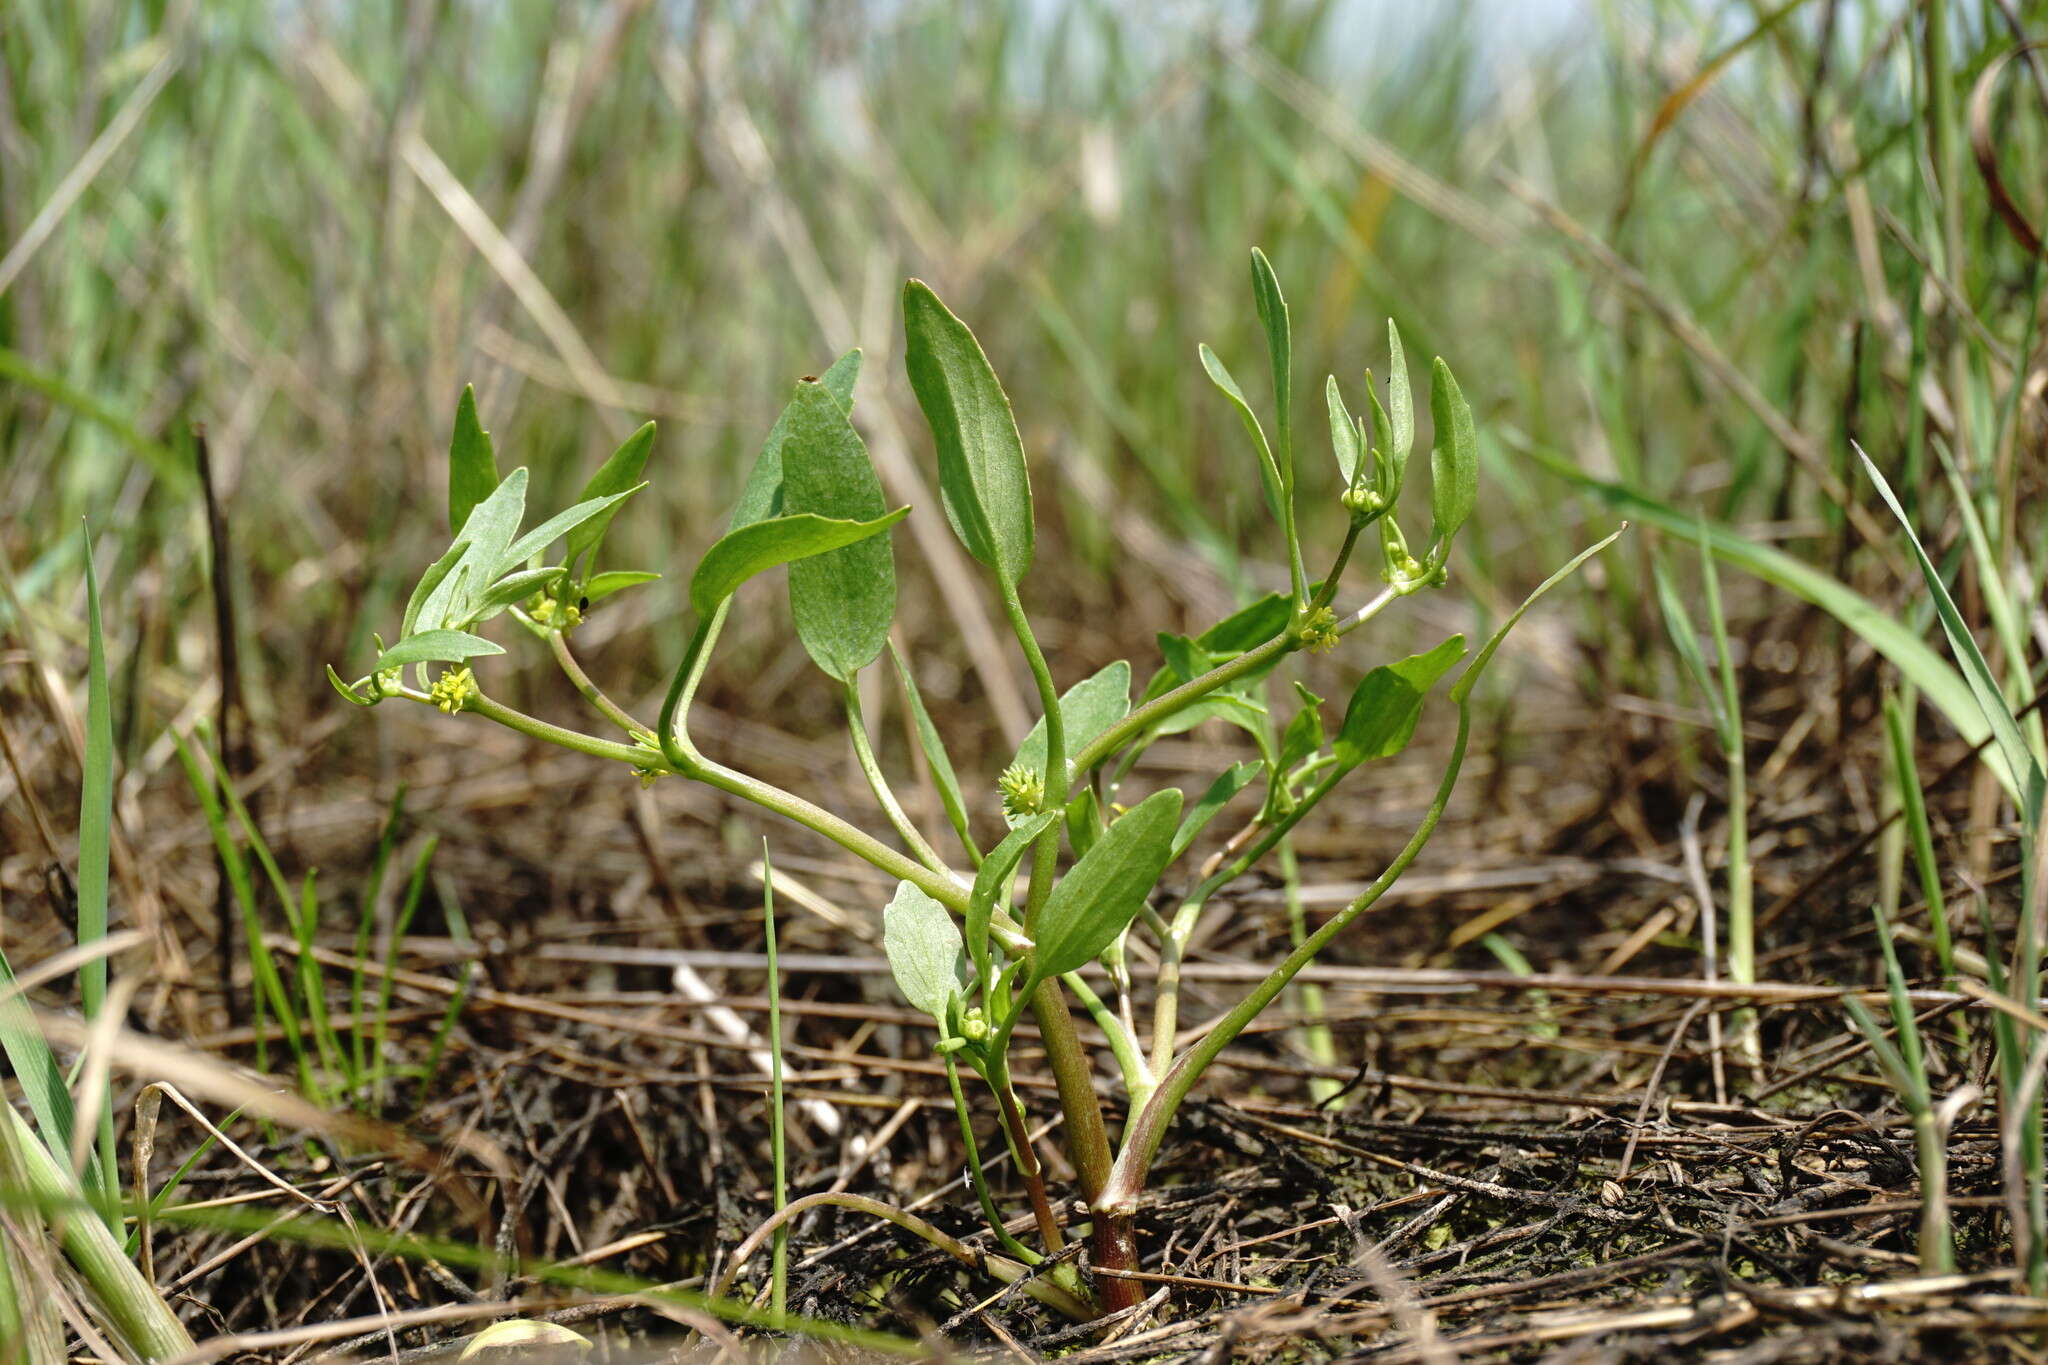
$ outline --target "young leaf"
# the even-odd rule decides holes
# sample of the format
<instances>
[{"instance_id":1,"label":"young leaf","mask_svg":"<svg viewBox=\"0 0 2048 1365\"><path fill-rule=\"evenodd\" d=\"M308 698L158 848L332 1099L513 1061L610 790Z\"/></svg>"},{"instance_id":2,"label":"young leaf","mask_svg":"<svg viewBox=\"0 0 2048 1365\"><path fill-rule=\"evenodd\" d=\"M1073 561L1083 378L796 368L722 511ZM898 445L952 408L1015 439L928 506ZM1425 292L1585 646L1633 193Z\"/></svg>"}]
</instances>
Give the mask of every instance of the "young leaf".
<instances>
[{"instance_id":1,"label":"young leaf","mask_svg":"<svg viewBox=\"0 0 2048 1365\"><path fill-rule=\"evenodd\" d=\"M860 522L839 520L808 514L789 514L742 526L727 533L706 552L692 576L690 602L700 618L706 618L747 579L776 566L847 545L887 530L908 514L908 506L873 520Z\"/></svg>"},{"instance_id":2,"label":"young leaf","mask_svg":"<svg viewBox=\"0 0 2048 1365\"><path fill-rule=\"evenodd\" d=\"M599 518L607 518L619 503L647 485L640 483L621 491L581 502L558 514L519 538L500 555L498 563L491 568L491 581L538 554L555 540ZM568 567L566 558L562 567Z\"/></svg>"},{"instance_id":3,"label":"young leaf","mask_svg":"<svg viewBox=\"0 0 2048 1365\"><path fill-rule=\"evenodd\" d=\"M1326 377L1325 395L1332 445L1343 485L1348 488L1355 484L1360 460L1360 443L1358 427L1344 402L1335 375Z\"/></svg>"},{"instance_id":4,"label":"young leaf","mask_svg":"<svg viewBox=\"0 0 2048 1365\"><path fill-rule=\"evenodd\" d=\"M728 525L728 531L780 515L782 511L783 487L782 453L792 415L786 406L767 436L732 512ZM840 356L818 381L851 413L853 392L861 364L862 352L855 348Z\"/></svg>"},{"instance_id":5,"label":"young leaf","mask_svg":"<svg viewBox=\"0 0 2048 1365\"><path fill-rule=\"evenodd\" d=\"M481 427L477 416L473 386L465 386L458 404L450 446L448 488L448 510L451 534L460 534L474 507L500 486L491 438Z\"/></svg>"},{"instance_id":6,"label":"young leaf","mask_svg":"<svg viewBox=\"0 0 2048 1365\"><path fill-rule=\"evenodd\" d=\"M954 531L972 556L1014 587L1031 566L1034 549L1033 505L1025 456L1009 402L973 333L920 280L907 281L903 298L908 378L935 438L943 507Z\"/></svg>"},{"instance_id":7,"label":"young leaf","mask_svg":"<svg viewBox=\"0 0 2048 1365\"><path fill-rule=\"evenodd\" d=\"M497 580L502 560L523 518L528 472L523 466L512 472L472 510L458 538L469 545L456 570L429 595L420 615L420 625L430 628L465 619L469 593L481 591Z\"/></svg>"},{"instance_id":8,"label":"young leaf","mask_svg":"<svg viewBox=\"0 0 2048 1365\"><path fill-rule=\"evenodd\" d=\"M982 861L982 856L972 838L969 818L958 779L942 740L926 708L919 688L909 667L891 642L890 649L919 740L948 819L964 847L978 866Z\"/></svg>"},{"instance_id":9,"label":"young leaf","mask_svg":"<svg viewBox=\"0 0 2048 1365\"><path fill-rule=\"evenodd\" d=\"M1177 860L1184 854L1207 824L1241 791L1265 769L1257 760L1248 760L1234 765L1218 776L1193 807L1188 809L1173 837L1169 862Z\"/></svg>"},{"instance_id":10,"label":"young leaf","mask_svg":"<svg viewBox=\"0 0 2048 1365\"><path fill-rule=\"evenodd\" d=\"M1085 856L1100 834L1100 821L1097 813L1095 792L1093 786L1082 786L1078 795L1067 803L1065 817L1068 840L1077 857Z\"/></svg>"},{"instance_id":11,"label":"young leaf","mask_svg":"<svg viewBox=\"0 0 2048 1365\"><path fill-rule=\"evenodd\" d=\"M992 849L984 859L974 881L965 918L967 943L978 969L987 967L989 953L989 925L998 900L1004 896L1016 867L1033 843L1058 816L1057 812L1046 811L1027 818Z\"/></svg>"},{"instance_id":12,"label":"young leaf","mask_svg":"<svg viewBox=\"0 0 2048 1365\"><path fill-rule=\"evenodd\" d=\"M459 663L471 658L505 653L502 647L486 639L457 630L435 629L411 636L384 653L372 668L375 673L419 663L436 662Z\"/></svg>"},{"instance_id":13,"label":"young leaf","mask_svg":"<svg viewBox=\"0 0 2048 1365\"><path fill-rule=\"evenodd\" d=\"M425 573L409 598L402 620L400 638L413 634L420 626L426 605L467 552L468 542L458 539ZM441 621L426 622L429 629L439 625Z\"/></svg>"},{"instance_id":14,"label":"young leaf","mask_svg":"<svg viewBox=\"0 0 2048 1365\"><path fill-rule=\"evenodd\" d=\"M884 949L900 991L912 1005L937 1020L944 1020L949 999L960 989L959 964L962 954L962 938L949 913L941 904L911 883L902 882L884 912Z\"/></svg>"},{"instance_id":15,"label":"young leaf","mask_svg":"<svg viewBox=\"0 0 2048 1365\"><path fill-rule=\"evenodd\" d=\"M1086 855L1082 856L1051 891L1033 928L1035 942L1030 971L1034 983L1078 969L1093 960L1131 924L1170 861L1173 835L1181 813L1182 793L1169 787L1145 799L1110 826Z\"/></svg>"},{"instance_id":16,"label":"young leaf","mask_svg":"<svg viewBox=\"0 0 2048 1365\"><path fill-rule=\"evenodd\" d=\"M589 480L579 498L579 503L586 503L620 494L639 486L655 433L655 424L651 420L629 436ZM595 568L598 551L610 525L615 507L608 506L598 515L569 531L564 565L588 580ZM588 560L578 568L578 561L587 554Z\"/></svg>"},{"instance_id":17,"label":"young leaf","mask_svg":"<svg viewBox=\"0 0 2048 1365\"><path fill-rule=\"evenodd\" d=\"M1129 713L1131 670L1127 661L1118 660L1071 687L1059 700L1068 754L1076 753ZM1042 716L1017 749L1014 762L1044 775L1047 757L1045 722Z\"/></svg>"},{"instance_id":18,"label":"young leaf","mask_svg":"<svg viewBox=\"0 0 2048 1365\"><path fill-rule=\"evenodd\" d=\"M1283 631L1291 620L1292 600L1290 594L1275 592L1261 597L1210 628L1197 637L1197 643L1220 655L1230 655L1246 651L1266 642Z\"/></svg>"},{"instance_id":19,"label":"young leaf","mask_svg":"<svg viewBox=\"0 0 2048 1365\"><path fill-rule=\"evenodd\" d=\"M878 536L790 564L788 593L799 639L818 666L830 676L848 682L885 647L897 604L893 555L889 537ZM787 410L789 427L782 453L785 512L853 520L869 520L887 511L883 491L863 443L837 399L818 381L801 381Z\"/></svg>"},{"instance_id":20,"label":"young leaf","mask_svg":"<svg viewBox=\"0 0 2048 1365\"><path fill-rule=\"evenodd\" d=\"M1470 516L1476 499L1478 454L1473 417L1447 365L1439 357L1432 367L1431 407L1436 439L1431 459L1432 551L1439 547L1447 554L1449 543Z\"/></svg>"},{"instance_id":21,"label":"young leaf","mask_svg":"<svg viewBox=\"0 0 2048 1365\"><path fill-rule=\"evenodd\" d=\"M1236 410L1259 455L1262 486L1270 510L1277 518L1282 504L1284 487L1278 465L1259 421L1229 370L1210 348L1204 343L1198 345L1198 356L1205 371L1212 382L1226 397Z\"/></svg>"},{"instance_id":22,"label":"young leaf","mask_svg":"<svg viewBox=\"0 0 2048 1365\"><path fill-rule=\"evenodd\" d=\"M1291 419L1291 336L1289 312L1273 269L1262 250L1253 248L1251 267L1256 306L1267 337L1277 421L1279 479L1283 492L1291 492L1294 482Z\"/></svg>"},{"instance_id":23,"label":"young leaf","mask_svg":"<svg viewBox=\"0 0 2048 1365\"><path fill-rule=\"evenodd\" d=\"M1325 734L1319 707L1324 699L1311 692L1297 680L1294 685L1302 703L1283 733L1279 762L1280 769L1285 772L1321 748Z\"/></svg>"},{"instance_id":24,"label":"young leaf","mask_svg":"<svg viewBox=\"0 0 2048 1365\"><path fill-rule=\"evenodd\" d=\"M474 625L491 619L511 605L534 595L559 578L564 571L559 565L515 572L495 584L470 607L464 625Z\"/></svg>"},{"instance_id":25,"label":"young leaf","mask_svg":"<svg viewBox=\"0 0 2048 1365\"><path fill-rule=\"evenodd\" d=\"M1346 768L1399 753L1412 738L1427 692L1465 653L1464 637L1456 634L1428 652L1373 669L1355 688L1334 746L1337 761Z\"/></svg>"},{"instance_id":26,"label":"young leaf","mask_svg":"<svg viewBox=\"0 0 2048 1365\"><path fill-rule=\"evenodd\" d=\"M661 575L653 572L617 570L598 573L583 584L582 595L589 604L594 604L624 589L660 579Z\"/></svg>"},{"instance_id":27,"label":"young leaf","mask_svg":"<svg viewBox=\"0 0 2048 1365\"><path fill-rule=\"evenodd\" d=\"M1412 447L1414 434L1413 399L1404 350L1397 327L1391 318L1387 321L1390 359L1386 421L1381 423L1381 430L1391 435L1389 455L1398 474L1404 471Z\"/></svg>"}]
</instances>

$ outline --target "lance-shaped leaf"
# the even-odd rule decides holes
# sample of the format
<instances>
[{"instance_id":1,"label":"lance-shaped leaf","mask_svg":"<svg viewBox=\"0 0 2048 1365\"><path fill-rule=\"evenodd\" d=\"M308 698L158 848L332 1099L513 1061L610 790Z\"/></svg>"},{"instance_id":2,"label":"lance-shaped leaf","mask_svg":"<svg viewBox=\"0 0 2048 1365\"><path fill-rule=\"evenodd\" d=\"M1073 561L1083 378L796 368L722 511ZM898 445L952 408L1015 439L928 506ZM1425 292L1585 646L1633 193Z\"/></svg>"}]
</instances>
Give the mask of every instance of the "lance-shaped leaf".
<instances>
[{"instance_id":1,"label":"lance-shaped leaf","mask_svg":"<svg viewBox=\"0 0 2048 1365\"><path fill-rule=\"evenodd\" d=\"M1291 493L1294 485L1291 414L1291 334L1289 312L1273 269L1262 250L1253 248L1251 269L1256 306L1267 337L1277 422L1277 461L1282 492Z\"/></svg>"},{"instance_id":2,"label":"lance-shaped leaf","mask_svg":"<svg viewBox=\"0 0 2048 1365\"><path fill-rule=\"evenodd\" d=\"M908 882L901 882L884 912L884 948L899 989L910 1004L939 1021L944 1020L949 1001L960 988L961 934L946 909L928 894Z\"/></svg>"},{"instance_id":3,"label":"lance-shaped leaf","mask_svg":"<svg viewBox=\"0 0 2048 1365\"><path fill-rule=\"evenodd\" d=\"M1347 768L1399 753L1412 738L1428 691L1465 654L1464 636L1455 634L1432 650L1372 669L1354 690L1333 748L1339 764Z\"/></svg>"},{"instance_id":4,"label":"lance-shaped leaf","mask_svg":"<svg viewBox=\"0 0 2048 1365\"><path fill-rule=\"evenodd\" d=\"M780 515L782 511L783 485L782 454L792 416L790 408L786 406L767 436L737 500L728 525L729 530ZM862 352L855 348L840 356L818 380L850 414L854 389L862 361Z\"/></svg>"},{"instance_id":5,"label":"lance-shaped leaf","mask_svg":"<svg viewBox=\"0 0 2048 1365\"><path fill-rule=\"evenodd\" d=\"M885 531L909 513L908 506L869 521L844 521L805 513L785 515L745 525L727 533L706 552L693 574L690 590L691 605L700 618L706 618L746 580L770 568L839 548Z\"/></svg>"},{"instance_id":6,"label":"lance-shaped leaf","mask_svg":"<svg viewBox=\"0 0 2048 1365\"><path fill-rule=\"evenodd\" d=\"M1279 765L1284 772L1322 748L1325 732L1319 708L1323 700L1297 680L1293 683L1302 704L1283 732Z\"/></svg>"},{"instance_id":7,"label":"lance-shaped leaf","mask_svg":"<svg viewBox=\"0 0 2048 1365\"><path fill-rule=\"evenodd\" d=\"M1326 377L1325 397L1332 445L1343 485L1348 488L1356 484L1361 452L1358 426L1343 400L1335 375Z\"/></svg>"},{"instance_id":8,"label":"lance-shaped leaf","mask_svg":"<svg viewBox=\"0 0 2048 1365\"><path fill-rule=\"evenodd\" d=\"M1047 811L1027 818L1010 832L983 860L972 887L965 919L967 943L977 969L985 969L989 960L989 927L995 908L1006 892L1015 869L1036 838L1059 817L1059 812Z\"/></svg>"},{"instance_id":9,"label":"lance-shaped leaf","mask_svg":"<svg viewBox=\"0 0 2048 1365\"><path fill-rule=\"evenodd\" d=\"M503 552L493 570L493 580L538 554L554 541L597 519L608 517L618 504L647 485L639 483L621 491L580 502L549 519L520 537Z\"/></svg>"},{"instance_id":10,"label":"lance-shaped leaf","mask_svg":"<svg viewBox=\"0 0 2048 1365\"><path fill-rule=\"evenodd\" d=\"M638 429L621 444L590 479L580 494L579 503L586 503L622 494L639 486L655 434L655 423L650 421ZM568 532L565 565L586 580L594 573L599 549L611 523L616 504L606 507ZM579 567L577 562L587 555L587 560Z\"/></svg>"},{"instance_id":11,"label":"lance-shaped leaf","mask_svg":"<svg viewBox=\"0 0 2048 1365\"><path fill-rule=\"evenodd\" d=\"M885 647L897 604L893 554L889 537L877 536L790 564L788 593L799 639L818 666L830 676L848 682ZM863 522L887 511L882 488L864 445L839 401L817 380L800 381L786 411L789 427L782 454L785 513L806 513Z\"/></svg>"},{"instance_id":12,"label":"lance-shaped leaf","mask_svg":"<svg viewBox=\"0 0 2048 1365\"><path fill-rule=\"evenodd\" d=\"M1471 514L1476 500L1478 453L1473 417L1447 365L1438 357L1432 368L1431 408L1436 433L1431 459L1432 550L1447 546Z\"/></svg>"},{"instance_id":13,"label":"lance-shaped leaf","mask_svg":"<svg viewBox=\"0 0 2048 1365\"><path fill-rule=\"evenodd\" d=\"M582 592L585 601L593 605L611 595L630 587L657 580L662 576L658 572L617 570L599 573L591 577L583 586Z\"/></svg>"},{"instance_id":14,"label":"lance-shaped leaf","mask_svg":"<svg viewBox=\"0 0 2048 1365\"><path fill-rule=\"evenodd\" d=\"M448 511L451 535L460 532L475 506L491 494L500 485L491 438L480 426L476 410L473 387L466 385L459 400L450 445L448 485Z\"/></svg>"},{"instance_id":15,"label":"lance-shaped leaf","mask_svg":"<svg viewBox=\"0 0 2048 1365\"><path fill-rule=\"evenodd\" d=\"M1387 420L1381 424L1382 431L1390 435L1389 455L1398 476L1404 472L1414 439L1414 410L1412 392L1404 348L1396 325L1390 317L1388 324L1390 364L1386 410Z\"/></svg>"},{"instance_id":16,"label":"lance-shaped leaf","mask_svg":"<svg viewBox=\"0 0 2048 1365\"><path fill-rule=\"evenodd\" d=\"M1255 760L1248 760L1234 765L1218 776L1193 807L1188 809L1173 837L1169 861L1176 860L1184 854L1201 832L1230 801L1264 770L1263 764Z\"/></svg>"},{"instance_id":17,"label":"lance-shaped leaf","mask_svg":"<svg viewBox=\"0 0 2048 1365\"><path fill-rule=\"evenodd\" d=\"M1263 491L1270 511L1277 517L1282 504L1283 488L1280 472L1274 455L1256 415L1227 367L1206 343L1198 344L1198 357L1211 382L1223 393L1237 412L1259 455Z\"/></svg>"},{"instance_id":18,"label":"lance-shaped leaf","mask_svg":"<svg viewBox=\"0 0 2048 1365\"><path fill-rule=\"evenodd\" d=\"M559 566L549 566L510 574L493 585L470 606L464 625L474 625L492 619L512 604L539 593L562 575L563 569Z\"/></svg>"},{"instance_id":19,"label":"lance-shaped leaf","mask_svg":"<svg viewBox=\"0 0 2048 1365\"><path fill-rule=\"evenodd\" d=\"M1118 660L1071 687L1059 700L1067 752L1070 757L1129 713L1131 670L1128 661ZM1014 761L1042 775L1046 773L1047 741L1045 720L1042 716L1017 749Z\"/></svg>"},{"instance_id":20,"label":"lance-shaped leaf","mask_svg":"<svg viewBox=\"0 0 2048 1365\"><path fill-rule=\"evenodd\" d=\"M972 837L969 819L959 781L941 737L928 712L915 678L907 663L891 642L890 651L900 678L910 713L935 786L949 822L976 865L981 864L982 856Z\"/></svg>"},{"instance_id":21,"label":"lance-shaped leaf","mask_svg":"<svg viewBox=\"0 0 2048 1365\"><path fill-rule=\"evenodd\" d=\"M934 436L943 506L954 531L970 554L1012 587L1029 571L1034 551L1033 505L1026 460L1010 404L974 334L920 280L907 281L903 298L908 378Z\"/></svg>"},{"instance_id":22,"label":"lance-shaped leaf","mask_svg":"<svg viewBox=\"0 0 2048 1365\"><path fill-rule=\"evenodd\" d=\"M472 509L456 539L468 546L457 567L429 596L419 615L419 625L430 628L466 619L470 595L483 591L500 576L499 567L523 519L528 478L526 468L516 468L484 499Z\"/></svg>"},{"instance_id":23,"label":"lance-shaped leaf","mask_svg":"<svg viewBox=\"0 0 2048 1365\"><path fill-rule=\"evenodd\" d=\"M1125 930L1144 904L1170 860L1174 832L1181 813L1182 793L1170 787L1148 797L1112 824L1054 887L1031 930L1035 941L1030 970L1034 983L1078 969L1091 962Z\"/></svg>"},{"instance_id":24,"label":"lance-shaped leaf","mask_svg":"<svg viewBox=\"0 0 2048 1365\"><path fill-rule=\"evenodd\" d=\"M402 620L400 638L410 636L422 626L422 617L428 602L466 554L468 549L467 541L457 540L424 574L409 598ZM435 628L443 623L437 620L423 623L428 628Z\"/></svg>"},{"instance_id":25,"label":"lance-shaped leaf","mask_svg":"<svg viewBox=\"0 0 2048 1365\"><path fill-rule=\"evenodd\" d=\"M431 662L460 663L474 657L497 655L505 652L502 647L484 638L457 630L437 629L419 633L401 641L379 657L372 671L379 672L410 665Z\"/></svg>"}]
</instances>

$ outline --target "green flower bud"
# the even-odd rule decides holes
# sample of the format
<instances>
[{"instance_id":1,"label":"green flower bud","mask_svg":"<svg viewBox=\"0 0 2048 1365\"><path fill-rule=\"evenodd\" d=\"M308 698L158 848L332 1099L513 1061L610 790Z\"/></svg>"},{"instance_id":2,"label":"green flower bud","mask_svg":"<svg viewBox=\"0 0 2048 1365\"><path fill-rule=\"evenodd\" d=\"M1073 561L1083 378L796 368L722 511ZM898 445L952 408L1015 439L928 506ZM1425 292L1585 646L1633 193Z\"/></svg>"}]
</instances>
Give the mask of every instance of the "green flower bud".
<instances>
[{"instance_id":1,"label":"green flower bud","mask_svg":"<svg viewBox=\"0 0 2048 1365\"><path fill-rule=\"evenodd\" d=\"M1339 638L1336 628L1336 615L1329 607L1317 607L1308 614L1296 631L1301 646L1313 653L1326 653L1335 648Z\"/></svg>"}]
</instances>

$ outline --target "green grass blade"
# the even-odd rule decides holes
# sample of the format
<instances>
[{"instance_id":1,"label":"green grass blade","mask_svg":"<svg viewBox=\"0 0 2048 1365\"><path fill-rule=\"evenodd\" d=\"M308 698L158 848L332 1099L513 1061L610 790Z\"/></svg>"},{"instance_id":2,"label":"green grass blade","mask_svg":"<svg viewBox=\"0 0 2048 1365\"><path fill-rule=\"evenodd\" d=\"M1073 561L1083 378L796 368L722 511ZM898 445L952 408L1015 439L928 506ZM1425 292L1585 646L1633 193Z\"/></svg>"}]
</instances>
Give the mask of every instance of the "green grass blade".
<instances>
[{"instance_id":1,"label":"green grass blade","mask_svg":"<svg viewBox=\"0 0 2048 1365\"><path fill-rule=\"evenodd\" d=\"M87 586L88 683L79 820L77 891L77 941L88 949L106 939L109 918L109 875L111 859L113 761L112 713L99 590L89 531L81 529ZM120 1191L110 1082L98 1105L97 1171L88 1174L104 1217L117 1222ZM108 970L104 956L96 956L81 967L80 992L84 1014L89 1021L98 1017L106 1002Z\"/></svg>"}]
</instances>

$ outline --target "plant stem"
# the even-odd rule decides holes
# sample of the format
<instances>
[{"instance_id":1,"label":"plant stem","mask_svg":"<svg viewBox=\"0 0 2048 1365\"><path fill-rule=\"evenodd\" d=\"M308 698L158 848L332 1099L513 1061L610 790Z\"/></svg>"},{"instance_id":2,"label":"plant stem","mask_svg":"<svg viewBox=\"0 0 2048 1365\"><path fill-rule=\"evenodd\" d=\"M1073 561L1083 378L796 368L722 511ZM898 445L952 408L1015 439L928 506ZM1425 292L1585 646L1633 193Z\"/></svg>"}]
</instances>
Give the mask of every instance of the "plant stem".
<instances>
[{"instance_id":1,"label":"plant stem","mask_svg":"<svg viewBox=\"0 0 2048 1365\"><path fill-rule=\"evenodd\" d=\"M581 695L606 718L634 737L650 736L652 732L609 698L588 676L569 648L566 634L558 629L549 629L548 636L550 649L560 669Z\"/></svg>"},{"instance_id":2,"label":"plant stem","mask_svg":"<svg viewBox=\"0 0 2048 1365\"><path fill-rule=\"evenodd\" d=\"M520 734L590 756L624 762L637 768L653 768L657 757L646 750L589 735L549 723L504 705L479 692L470 697L462 709L488 719ZM432 704L426 694L406 689L404 695Z\"/></svg>"},{"instance_id":3,"label":"plant stem","mask_svg":"<svg viewBox=\"0 0 2048 1365\"><path fill-rule=\"evenodd\" d=\"M857 761L871 789L889 822L909 849L925 866L942 875L951 873L944 860L929 843L904 811L880 768L872 749L862 711L857 680L848 678L843 689L849 732Z\"/></svg>"},{"instance_id":4,"label":"plant stem","mask_svg":"<svg viewBox=\"0 0 2048 1365\"><path fill-rule=\"evenodd\" d=\"M1154 724L1175 714L1199 699L1299 647L1299 641L1290 633L1285 632L1223 663L1203 675L1133 709L1123 720L1105 730L1075 755L1072 766L1076 772L1087 772Z\"/></svg>"},{"instance_id":5,"label":"plant stem","mask_svg":"<svg viewBox=\"0 0 2048 1365\"><path fill-rule=\"evenodd\" d=\"M989 1084L996 1099L1011 1151L1026 1185L1028 1197L1039 1232L1049 1254L1055 1254L1063 1248L1066 1241L1045 1189L1043 1175L1009 1075L1006 1057L998 1052L993 1061Z\"/></svg>"},{"instance_id":6,"label":"plant stem","mask_svg":"<svg viewBox=\"0 0 2048 1365\"><path fill-rule=\"evenodd\" d=\"M1105 1035L1121 1071L1130 1106L1134 1109L1141 1107L1156 1083L1135 1038L1123 1019L1108 1007L1077 972L1065 974L1062 979Z\"/></svg>"},{"instance_id":7,"label":"plant stem","mask_svg":"<svg viewBox=\"0 0 2048 1365\"><path fill-rule=\"evenodd\" d=\"M971 1114L960 1079L958 1065L952 1055L946 1055L943 1060L968 1163L968 1177L991 1233L1005 1250L1027 1265L1035 1265L1043 1258L1026 1247L1007 1230L1006 1223L995 1204L980 1156L972 1125Z\"/></svg>"},{"instance_id":8,"label":"plant stem","mask_svg":"<svg viewBox=\"0 0 2048 1365\"><path fill-rule=\"evenodd\" d=\"M765 836L763 840L764 943L767 962L768 1031L771 1065L771 1154L774 1207L778 1212L787 1205L786 1143L783 1071L783 1037L781 1027L780 1000L781 979L779 972L774 904L772 859ZM776 1228L772 1250L771 1309L779 1317L787 1312L787 1226Z\"/></svg>"},{"instance_id":9,"label":"plant stem","mask_svg":"<svg viewBox=\"0 0 2048 1365\"><path fill-rule=\"evenodd\" d=\"M1100 1200L1090 1201L1096 1212L1133 1213L1154 1156L1176 1111L1206 1067L1253 1021L1327 944L1381 898L1423 850L1449 802L1470 741L1470 704L1461 697L1458 703L1458 725L1451 753L1436 795L1407 845L1363 893L1306 939L1249 994L1168 1069L1149 1103L1134 1117L1124 1139L1111 1179Z\"/></svg>"},{"instance_id":10,"label":"plant stem","mask_svg":"<svg viewBox=\"0 0 2048 1365\"><path fill-rule=\"evenodd\" d=\"M1349 523L1346 535L1320 589L1315 595L1311 605L1315 607L1325 607L1333 600L1358 540L1367 522L1355 516Z\"/></svg>"}]
</instances>

